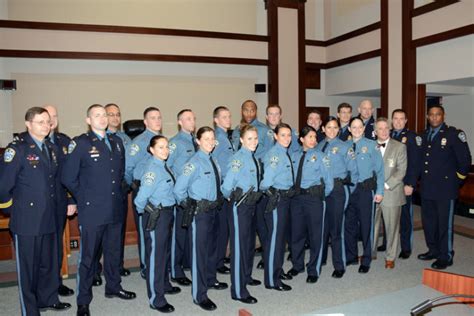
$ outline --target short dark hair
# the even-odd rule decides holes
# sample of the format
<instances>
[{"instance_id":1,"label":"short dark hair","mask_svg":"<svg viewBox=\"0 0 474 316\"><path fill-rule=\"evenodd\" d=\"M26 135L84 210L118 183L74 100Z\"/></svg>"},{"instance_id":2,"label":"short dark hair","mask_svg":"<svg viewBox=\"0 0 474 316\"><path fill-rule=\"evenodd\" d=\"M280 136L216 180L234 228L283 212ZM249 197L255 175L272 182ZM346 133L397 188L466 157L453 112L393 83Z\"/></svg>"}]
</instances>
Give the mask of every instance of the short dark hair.
<instances>
[{"instance_id":1,"label":"short dark hair","mask_svg":"<svg viewBox=\"0 0 474 316\"><path fill-rule=\"evenodd\" d=\"M179 120L182 114L186 112L192 112L192 110L190 109L186 109L188 108L184 109L178 112L177 116L177 120Z\"/></svg>"},{"instance_id":2,"label":"short dark hair","mask_svg":"<svg viewBox=\"0 0 474 316\"><path fill-rule=\"evenodd\" d=\"M205 132L210 132L214 133L214 129L208 126L204 126L199 128L196 134L196 138L200 140L202 136Z\"/></svg>"},{"instance_id":3,"label":"short dark hair","mask_svg":"<svg viewBox=\"0 0 474 316\"><path fill-rule=\"evenodd\" d=\"M36 115L39 115L45 113L45 112L49 114L49 113L45 108L39 107L30 107L25 114L25 121L29 121L31 122Z\"/></svg>"},{"instance_id":4,"label":"short dark hair","mask_svg":"<svg viewBox=\"0 0 474 316\"><path fill-rule=\"evenodd\" d=\"M278 108L280 112L280 116L282 113L282 109L280 105L276 104L269 104L266 108L265 113L268 114L268 110L271 108Z\"/></svg>"},{"instance_id":5,"label":"short dark hair","mask_svg":"<svg viewBox=\"0 0 474 316\"><path fill-rule=\"evenodd\" d=\"M318 114L320 118L322 118L322 114L321 111L317 110L319 109L313 108L307 113L307 117L309 117L310 114Z\"/></svg>"},{"instance_id":6,"label":"short dark hair","mask_svg":"<svg viewBox=\"0 0 474 316\"><path fill-rule=\"evenodd\" d=\"M339 120L335 117L333 116L329 116L323 123L322 125L325 127L329 122L334 121L335 121L338 127L340 128L340 124Z\"/></svg>"},{"instance_id":7,"label":"short dark hair","mask_svg":"<svg viewBox=\"0 0 474 316\"><path fill-rule=\"evenodd\" d=\"M164 139L168 140L165 136L161 135L156 135L151 138L148 146L147 147L147 151L148 153L152 154L150 148L155 146L157 142L161 139Z\"/></svg>"},{"instance_id":8,"label":"short dark hair","mask_svg":"<svg viewBox=\"0 0 474 316\"><path fill-rule=\"evenodd\" d=\"M241 108L242 110L244 106L246 103L252 103L255 107L257 110L257 104L255 103L256 102L250 99L249 99L247 100L246 100L242 103Z\"/></svg>"},{"instance_id":9,"label":"short dark hair","mask_svg":"<svg viewBox=\"0 0 474 316\"><path fill-rule=\"evenodd\" d=\"M403 113L405 117L406 118L407 118L407 114L405 110L401 109L396 109L392 111L392 113L391 117L393 118L394 114L399 113Z\"/></svg>"},{"instance_id":10,"label":"short dark hair","mask_svg":"<svg viewBox=\"0 0 474 316\"><path fill-rule=\"evenodd\" d=\"M305 126L300 130L299 137L303 137L304 138L306 136L311 132L317 133L315 129L311 126L307 125Z\"/></svg>"},{"instance_id":11,"label":"short dark hair","mask_svg":"<svg viewBox=\"0 0 474 316\"><path fill-rule=\"evenodd\" d=\"M144 118L146 118L146 117L149 112L156 111L160 112L160 111L157 107L151 106L149 107L148 107L144 110L143 115Z\"/></svg>"},{"instance_id":12,"label":"short dark hair","mask_svg":"<svg viewBox=\"0 0 474 316\"><path fill-rule=\"evenodd\" d=\"M88 118L90 116L90 112L95 108L105 108L100 104L91 104L93 105L89 106L86 112Z\"/></svg>"},{"instance_id":13,"label":"short dark hair","mask_svg":"<svg viewBox=\"0 0 474 316\"><path fill-rule=\"evenodd\" d=\"M281 129L285 128L290 130L291 133L291 128L289 124L284 123L280 123L275 127L275 130L274 131L277 135L280 130Z\"/></svg>"},{"instance_id":14,"label":"short dark hair","mask_svg":"<svg viewBox=\"0 0 474 316\"><path fill-rule=\"evenodd\" d=\"M429 110L433 108L437 108L441 109L441 110L444 115L445 111L445 110L443 106L439 104L434 104L436 105L431 105L428 109L428 113L429 111Z\"/></svg>"},{"instance_id":15,"label":"short dark hair","mask_svg":"<svg viewBox=\"0 0 474 316\"><path fill-rule=\"evenodd\" d=\"M337 108L337 112L339 113L342 108L349 108L351 111L352 113L352 106L348 103L344 102L340 104L339 104Z\"/></svg>"},{"instance_id":16,"label":"short dark hair","mask_svg":"<svg viewBox=\"0 0 474 316\"><path fill-rule=\"evenodd\" d=\"M231 111L225 106L220 106L216 107L213 111L213 118L215 118L221 113L219 112L226 111Z\"/></svg>"},{"instance_id":17,"label":"short dark hair","mask_svg":"<svg viewBox=\"0 0 474 316\"><path fill-rule=\"evenodd\" d=\"M107 109L110 107L115 107L120 110L120 108L117 104L113 103L109 103L105 105L104 108Z\"/></svg>"},{"instance_id":18,"label":"short dark hair","mask_svg":"<svg viewBox=\"0 0 474 316\"><path fill-rule=\"evenodd\" d=\"M351 126L354 121L357 120L359 120L364 126L364 121L358 116L354 117L353 116L349 122L349 126Z\"/></svg>"}]
</instances>

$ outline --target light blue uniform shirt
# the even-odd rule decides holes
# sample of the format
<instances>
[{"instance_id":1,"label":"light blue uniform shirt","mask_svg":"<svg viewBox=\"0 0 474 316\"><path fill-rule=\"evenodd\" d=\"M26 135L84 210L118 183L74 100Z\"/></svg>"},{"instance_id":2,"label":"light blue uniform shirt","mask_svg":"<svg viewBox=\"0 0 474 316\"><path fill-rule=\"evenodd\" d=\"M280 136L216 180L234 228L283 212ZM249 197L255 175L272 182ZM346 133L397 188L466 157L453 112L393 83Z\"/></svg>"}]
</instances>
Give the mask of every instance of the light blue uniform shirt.
<instances>
[{"instance_id":1,"label":"light blue uniform shirt","mask_svg":"<svg viewBox=\"0 0 474 316\"><path fill-rule=\"evenodd\" d=\"M266 190L272 187L276 189L282 190L286 190L290 189L293 185L292 163L291 159L287 155L287 148L285 148L278 143L276 143L265 155L263 160L264 170L263 179L261 183L261 190ZM296 177L296 170L294 170L295 175Z\"/></svg>"},{"instance_id":2,"label":"light blue uniform shirt","mask_svg":"<svg viewBox=\"0 0 474 316\"><path fill-rule=\"evenodd\" d=\"M231 193L237 188L241 188L243 192L247 192L251 186L255 186L253 191L258 191L257 174L258 167L255 163L252 156L254 153L243 147L231 157L227 167L228 171L225 177L221 190L225 198L229 198ZM262 173L259 169L259 174L261 178Z\"/></svg>"},{"instance_id":3,"label":"light blue uniform shirt","mask_svg":"<svg viewBox=\"0 0 474 316\"><path fill-rule=\"evenodd\" d=\"M110 134L115 135L121 139L124 147L126 150L128 147L132 142L131 138L124 132L122 131L113 132L109 130L107 130L107 134Z\"/></svg>"},{"instance_id":4,"label":"light blue uniform shirt","mask_svg":"<svg viewBox=\"0 0 474 316\"><path fill-rule=\"evenodd\" d=\"M227 136L227 132L223 129L217 126L215 130L216 138L216 145L212 153L213 156L217 161L221 170L223 178L224 178L228 170L228 164L234 152L233 143L229 140Z\"/></svg>"},{"instance_id":5,"label":"light blue uniform shirt","mask_svg":"<svg viewBox=\"0 0 474 316\"><path fill-rule=\"evenodd\" d=\"M193 139L192 134L181 131L174 136L170 139L169 144L170 153L167 162L168 166L172 169L174 174L181 174L184 165L195 153Z\"/></svg>"},{"instance_id":6,"label":"light blue uniform shirt","mask_svg":"<svg viewBox=\"0 0 474 316\"><path fill-rule=\"evenodd\" d=\"M273 135L268 126L261 122L255 119L249 124L257 128L258 138L259 143L255 152L255 156L258 160L262 160L265 154L273 145ZM236 149L240 148L240 124L233 129L232 138L234 145Z\"/></svg>"},{"instance_id":7,"label":"light blue uniform shirt","mask_svg":"<svg viewBox=\"0 0 474 316\"><path fill-rule=\"evenodd\" d=\"M214 171L210 159L213 159L211 155L207 154L203 150L198 150L189 160L184 166L178 177L174 190L174 194L179 204L188 197L197 200L201 200L205 199L209 201L215 201L217 198L216 193L217 195L216 181ZM220 177L219 167L216 161L214 160L215 163Z\"/></svg>"},{"instance_id":8,"label":"light blue uniform shirt","mask_svg":"<svg viewBox=\"0 0 474 316\"><path fill-rule=\"evenodd\" d=\"M154 206L162 205L164 207L176 205L173 193L174 185L172 177L166 170L164 161L152 156L147 162L144 167L144 173L141 179L141 184L137 195L134 201L138 213L142 213L148 201Z\"/></svg>"},{"instance_id":9,"label":"light blue uniform shirt","mask_svg":"<svg viewBox=\"0 0 474 316\"><path fill-rule=\"evenodd\" d=\"M125 178L126 182L130 185L134 179L140 180L143 173L143 169L148 159L148 158L152 156L148 153L147 148L149 145L150 141L156 134L151 131L151 130L147 129L139 135L131 142L130 146L126 149L125 174Z\"/></svg>"},{"instance_id":10,"label":"light blue uniform shirt","mask_svg":"<svg viewBox=\"0 0 474 316\"><path fill-rule=\"evenodd\" d=\"M337 137L331 140L325 139L319 143L316 148L320 151L324 150L324 154L329 157L330 161L330 165L331 173L334 178L338 178L343 179L350 173L352 183L357 183L358 176L357 169L356 160L356 156L354 151L349 143L345 142Z\"/></svg>"}]
</instances>

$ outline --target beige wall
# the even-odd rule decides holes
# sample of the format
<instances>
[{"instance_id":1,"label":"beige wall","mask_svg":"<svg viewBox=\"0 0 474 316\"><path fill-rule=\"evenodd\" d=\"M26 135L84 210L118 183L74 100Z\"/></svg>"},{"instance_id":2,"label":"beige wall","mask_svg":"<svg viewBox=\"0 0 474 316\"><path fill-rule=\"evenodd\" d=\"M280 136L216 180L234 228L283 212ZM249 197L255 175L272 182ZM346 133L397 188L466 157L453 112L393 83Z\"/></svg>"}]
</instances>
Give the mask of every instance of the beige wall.
<instances>
[{"instance_id":1,"label":"beige wall","mask_svg":"<svg viewBox=\"0 0 474 316\"><path fill-rule=\"evenodd\" d=\"M164 117L164 134L170 136L176 133L176 114L180 109L189 107L196 112L198 126L212 124L212 111L215 106L226 105L230 108L233 114L233 125L238 123L241 103L244 99L257 97L253 91L254 80L246 79L162 76L126 75L119 76L111 75L38 74L12 74L17 80L19 90L15 92L12 99L13 107L13 128L15 132L24 130L23 117L27 108L44 104L48 102L58 106L60 118L60 130L72 136L78 135L85 131L86 127L84 120L86 108L93 103L105 104L109 102L115 102L121 106L124 120L142 118L142 114L145 107L152 105L159 107Z\"/></svg>"},{"instance_id":2,"label":"beige wall","mask_svg":"<svg viewBox=\"0 0 474 316\"><path fill-rule=\"evenodd\" d=\"M119 0L12 0L8 0L8 15L11 20L24 20L92 24L121 25L202 30L254 34L256 30L257 1L263 0Z\"/></svg>"}]
</instances>

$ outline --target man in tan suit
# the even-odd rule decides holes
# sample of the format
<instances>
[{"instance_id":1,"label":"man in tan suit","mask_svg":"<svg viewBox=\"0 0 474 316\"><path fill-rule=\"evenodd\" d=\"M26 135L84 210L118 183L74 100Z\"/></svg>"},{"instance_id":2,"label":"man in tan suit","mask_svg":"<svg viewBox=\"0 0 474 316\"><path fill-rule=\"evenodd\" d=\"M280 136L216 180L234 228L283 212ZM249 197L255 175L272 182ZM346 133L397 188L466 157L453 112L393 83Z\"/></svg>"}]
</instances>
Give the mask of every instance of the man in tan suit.
<instances>
[{"instance_id":1,"label":"man in tan suit","mask_svg":"<svg viewBox=\"0 0 474 316\"><path fill-rule=\"evenodd\" d=\"M384 188L384 200L377 206L375 218L374 247L373 253L376 253L377 243L382 214L385 224L385 232L387 240L387 245L385 259L385 268L393 269L395 259L398 253L398 247L400 242L399 235L399 231L401 208L406 202L403 180L405 176L407 167L407 153L405 145L397 141L390 138L390 126L386 118L377 118L375 125L375 131L377 138L377 142L383 158L385 179Z\"/></svg>"}]
</instances>

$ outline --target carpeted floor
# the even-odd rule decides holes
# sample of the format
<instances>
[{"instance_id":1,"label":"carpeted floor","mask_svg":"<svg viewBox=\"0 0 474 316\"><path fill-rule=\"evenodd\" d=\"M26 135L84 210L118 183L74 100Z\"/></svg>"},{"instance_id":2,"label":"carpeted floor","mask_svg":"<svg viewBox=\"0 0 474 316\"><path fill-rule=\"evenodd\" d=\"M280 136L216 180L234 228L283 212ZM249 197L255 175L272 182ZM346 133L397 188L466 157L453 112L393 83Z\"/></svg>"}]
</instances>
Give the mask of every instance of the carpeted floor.
<instances>
[{"instance_id":1,"label":"carpeted floor","mask_svg":"<svg viewBox=\"0 0 474 316\"><path fill-rule=\"evenodd\" d=\"M382 295L416 287L421 284L422 270L429 267L430 262L424 262L416 259L416 254L426 251L424 242L423 231L415 231L414 242L414 254L409 260L397 260L395 270L384 270L383 254L379 253L379 259L373 262L369 273L365 276L357 273L358 266L349 266L344 278L337 280L330 277L333 270L331 262L323 268L322 274L317 284L306 284L306 274L301 274L292 280L285 282L293 287L292 291L284 293L265 289L263 285L256 287L249 287L249 292L260 301L254 305L246 305L231 299L229 290L218 291L210 290L208 295L219 307L211 314L218 315L238 315L238 311L243 308L255 315L301 315L308 314L315 315L325 310L332 313L347 311L347 304L356 303L363 304L364 300L370 300ZM152 315L158 312L149 309L145 282L140 277L138 272L133 272L131 276L122 279L122 284L125 289L135 291L138 297L132 301L124 301L117 299L105 299L104 294L104 286L94 288L94 299L90 306L93 315ZM456 234L454 245L456 253L453 265L445 271L474 276L474 240ZM176 309L175 315L202 315L209 314L192 303L190 288L182 288L182 293L172 296L167 296L169 303L174 305ZM19 308L18 289L16 285L0 288L0 303L2 315L19 315ZM405 300L403 295L393 295L393 299L397 301L398 310L387 310L387 314L396 315L408 315L411 307L415 305L412 300ZM76 311L74 296L62 299L73 304L73 308L60 315L74 315ZM474 220L456 217L455 223L460 224L464 222L471 227ZM253 277L263 281L263 270L254 270ZM136 256L136 247L127 247L127 257ZM67 285L75 289L75 278L71 278L63 281ZM363 315L381 315L372 309L368 309ZM220 281L229 282L229 276L217 275ZM3 262L0 266L0 272L4 271L8 264ZM285 260L285 271L291 268L291 263ZM383 300L375 300L373 304L383 304ZM43 315L57 315L53 311Z\"/></svg>"}]
</instances>

